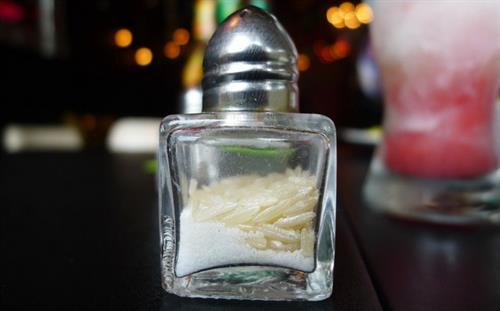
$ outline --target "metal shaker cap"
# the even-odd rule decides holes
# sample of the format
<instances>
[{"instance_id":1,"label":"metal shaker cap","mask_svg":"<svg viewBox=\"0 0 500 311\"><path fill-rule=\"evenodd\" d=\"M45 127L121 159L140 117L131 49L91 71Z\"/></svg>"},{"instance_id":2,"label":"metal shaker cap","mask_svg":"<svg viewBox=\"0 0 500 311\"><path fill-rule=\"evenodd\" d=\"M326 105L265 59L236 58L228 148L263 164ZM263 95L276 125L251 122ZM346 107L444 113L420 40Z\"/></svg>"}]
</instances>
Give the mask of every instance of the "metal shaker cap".
<instances>
[{"instance_id":1,"label":"metal shaker cap","mask_svg":"<svg viewBox=\"0 0 500 311\"><path fill-rule=\"evenodd\" d=\"M233 13L218 28L210 40L206 49L203 63L204 75L202 82L203 94L203 112L222 111L262 111L291 112L298 111L298 89L297 85L298 73L296 65L297 59L297 51L291 39L283 27L274 16L256 7L250 6Z\"/></svg>"}]
</instances>

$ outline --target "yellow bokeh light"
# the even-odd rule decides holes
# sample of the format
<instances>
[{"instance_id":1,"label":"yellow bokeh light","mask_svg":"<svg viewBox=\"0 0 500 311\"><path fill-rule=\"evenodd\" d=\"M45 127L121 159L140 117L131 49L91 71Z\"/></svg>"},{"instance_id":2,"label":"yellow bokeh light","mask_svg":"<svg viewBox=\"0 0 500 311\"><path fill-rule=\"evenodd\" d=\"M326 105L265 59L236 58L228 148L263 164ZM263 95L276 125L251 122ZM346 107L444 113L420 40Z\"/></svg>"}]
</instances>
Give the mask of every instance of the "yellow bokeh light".
<instances>
[{"instance_id":1,"label":"yellow bokeh light","mask_svg":"<svg viewBox=\"0 0 500 311\"><path fill-rule=\"evenodd\" d=\"M354 5L352 3L348 2L343 2L339 7L339 11L343 13L344 14L346 14L353 11L354 9Z\"/></svg>"},{"instance_id":2,"label":"yellow bokeh light","mask_svg":"<svg viewBox=\"0 0 500 311\"><path fill-rule=\"evenodd\" d=\"M173 41L178 45L185 45L189 42L190 36L190 35L189 31L183 28L179 28L175 30L173 34Z\"/></svg>"},{"instance_id":3,"label":"yellow bokeh light","mask_svg":"<svg viewBox=\"0 0 500 311\"><path fill-rule=\"evenodd\" d=\"M333 25L335 28L339 28L340 29L345 27L344 19L341 20L335 23L333 23Z\"/></svg>"},{"instance_id":4,"label":"yellow bokeh light","mask_svg":"<svg viewBox=\"0 0 500 311\"><path fill-rule=\"evenodd\" d=\"M326 15L328 22L332 24L336 28L340 29L346 27L350 29L355 29L359 28L362 24L366 24L370 23L373 19L373 12L370 6L365 3L361 3L355 6L350 2L343 2L339 7L333 6L327 10Z\"/></svg>"},{"instance_id":5,"label":"yellow bokeh light","mask_svg":"<svg viewBox=\"0 0 500 311\"><path fill-rule=\"evenodd\" d=\"M123 28L115 32L114 38L115 44L119 47L127 47L131 45L133 38L133 36L130 30Z\"/></svg>"},{"instance_id":6,"label":"yellow bokeh light","mask_svg":"<svg viewBox=\"0 0 500 311\"><path fill-rule=\"evenodd\" d=\"M332 7L328 9L327 14L327 18L329 22L333 25L338 28L342 28L344 23L344 13L341 11L336 7ZM337 27L336 25L342 25L341 27Z\"/></svg>"},{"instance_id":7,"label":"yellow bokeh light","mask_svg":"<svg viewBox=\"0 0 500 311\"><path fill-rule=\"evenodd\" d=\"M153 55L152 51L148 48L144 47L140 47L142 48L137 49L134 56L136 63L141 66L145 66L149 65L152 61L153 59Z\"/></svg>"},{"instance_id":8,"label":"yellow bokeh light","mask_svg":"<svg viewBox=\"0 0 500 311\"><path fill-rule=\"evenodd\" d=\"M328 22L333 24L335 22L335 18L337 18L338 14L338 8L336 6L332 6L334 7L331 7L327 10L326 15Z\"/></svg>"},{"instance_id":9,"label":"yellow bokeh light","mask_svg":"<svg viewBox=\"0 0 500 311\"><path fill-rule=\"evenodd\" d=\"M305 54L299 54L298 59L297 66L300 72L301 71L305 71L309 69L310 65L310 61L309 57Z\"/></svg>"},{"instance_id":10,"label":"yellow bokeh light","mask_svg":"<svg viewBox=\"0 0 500 311\"><path fill-rule=\"evenodd\" d=\"M370 23L373 19L373 12L371 8L368 4L364 3L361 3L356 6L355 13L357 18L361 23L366 24Z\"/></svg>"},{"instance_id":11,"label":"yellow bokeh light","mask_svg":"<svg viewBox=\"0 0 500 311\"><path fill-rule=\"evenodd\" d=\"M360 23L356 16L354 12L351 11L351 12L346 13L345 17L344 18L344 22L347 28L352 29L357 29L360 25Z\"/></svg>"},{"instance_id":12,"label":"yellow bokeh light","mask_svg":"<svg viewBox=\"0 0 500 311\"><path fill-rule=\"evenodd\" d=\"M167 42L164 47L164 50L163 50L165 57L172 59L174 59L178 57L180 53L180 48L176 43L172 42Z\"/></svg>"}]
</instances>

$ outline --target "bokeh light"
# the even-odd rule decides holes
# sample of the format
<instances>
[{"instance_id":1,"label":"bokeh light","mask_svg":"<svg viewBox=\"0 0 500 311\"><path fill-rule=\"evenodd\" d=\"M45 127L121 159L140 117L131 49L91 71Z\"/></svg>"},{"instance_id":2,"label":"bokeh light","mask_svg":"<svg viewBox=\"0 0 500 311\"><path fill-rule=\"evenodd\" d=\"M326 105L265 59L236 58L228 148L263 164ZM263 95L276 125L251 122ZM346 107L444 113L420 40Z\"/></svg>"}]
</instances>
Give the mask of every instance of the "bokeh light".
<instances>
[{"instance_id":1,"label":"bokeh light","mask_svg":"<svg viewBox=\"0 0 500 311\"><path fill-rule=\"evenodd\" d=\"M313 49L314 53L318 58L321 63L327 64L348 57L351 51L351 45L347 39L343 38L339 38L333 44L328 44L322 41L316 41L313 45Z\"/></svg>"},{"instance_id":2,"label":"bokeh light","mask_svg":"<svg viewBox=\"0 0 500 311\"><path fill-rule=\"evenodd\" d=\"M299 71L305 71L309 69L310 65L310 59L308 55L304 54L301 53L300 55L299 53L297 65Z\"/></svg>"},{"instance_id":3,"label":"bokeh light","mask_svg":"<svg viewBox=\"0 0 500 311\"><path fill-rule=\"evenodd\" d=\"M350 29L355 29L359 27L361 25L354 12L353 11L349 11L351 12L346 13L344 17L344 22L346 27Z\"/></svg>"},{"instance_id":4,"label":"bokeh light","mask_svg":"<svg viewBox=\"0 0 500 311\"><path fill-rule=\"evenodd\" d=\"M327 12L326 17L327 15L327 20L332 24L343 22L343 16L339 13L339 9L335 6L328 8Z\"/></svg>"},{"instance_id":5,"label":"bokeh light","mask_svg":"<svg viewBox=\"0 0 500 311\"><path fill-rule=\"evenodd\" d=\"M349 42L347 40L343 39L338 39L334 44L330 46L330 52L335 59L339 59L344 58L348 56L351 50L351 46Z\"/></svg>"},{"instance_id":6,"label":"bokeh light","mask_svg":"<svg viewBox=\"0 0 500 311\"><path fill-rule=\"evenodd\" d=\"M334 59L331 54L328 45L321 50L319 57L321 62L322 61L324 63L330 63L334 61Z\"/></svg>"},{"instance_id":7,"label":"bokeh light","mask_svg":"<svg viewBox=\"0 0 500 311\"><path fill-rule=\"evenodd\" d=\"M173 41L178 45L185 45L189 42L190 38L190 34L189 31L183 28L179 28L175 30L173 34Z\"/></svg>"},{"instance_id":8,"label":"bokeh light","mask_svg":"<svg viewBox=\"0 0 500 311\"><path fill-rule=\"evenodd\" d=\"M119 47L126 47L130 46L133 40L133 36L131 31L125 28L123 28L115 32L114 38L115 44Z\"/></svg>"},{"instance_id":9,"label":"bokeh light","mask_svg":"<svg viewBox=\"0 0 500 311\"><path fill-rule=\"evenodd\" d=\"M180 53L180 48L176 43L172 42L167 42L164 47L164 50L163 50L165 57L172 59L174 59L178 57Z\"/></svg>"},{"instance_id":10,"label":"bokeh light","mask_svg":"<svg viewBox=\"0 0 500 311\"><path fill-rule=\"evenodd\" d=\"M354 9L354 5L352 3L348 2L343 2L339 7L339 11L343 13L344 15L348 13L353 11Z\"/></svg>"},{"instance_id":11,"label":"bokeh light","mask_svg":"<svg viewBox=\"0 0 500 311\"><path fill-rule=\"evenodd\" d=\"M356 6L355 13L357 18L361 23L366 24L370 23L373 19L373 12L370 6L365 3L361 3Z\"/></svg>"},{"instance_id":12,"label":"bokeh light","mask_svg":"<svg viewBox=\"0 0 500 311\"><path fill-rule=\"evenodd\" d=\"M153 58L153 54L151 50L149 48L145 47L140 47L142 48L137 49L134 56L136 63L141 66L146 66L150 64L152 62Z\"/></svg>"},{"instance_id":13,"label":"bokeh light","mask_svg":"<svg viewBox=\"0 0 500 311\"><path fill-rule=\"evenodd\" d=\"M362 24L366 24L370 23L373 19L373 12L369 5L365 3L361 3L355 6L350 2L343 2L339 7L333 6L328 9L326 13L327 20L331 24L336 28L340 29L346 27L353 30L359 28Z\"/></svg>"}]
</instances>

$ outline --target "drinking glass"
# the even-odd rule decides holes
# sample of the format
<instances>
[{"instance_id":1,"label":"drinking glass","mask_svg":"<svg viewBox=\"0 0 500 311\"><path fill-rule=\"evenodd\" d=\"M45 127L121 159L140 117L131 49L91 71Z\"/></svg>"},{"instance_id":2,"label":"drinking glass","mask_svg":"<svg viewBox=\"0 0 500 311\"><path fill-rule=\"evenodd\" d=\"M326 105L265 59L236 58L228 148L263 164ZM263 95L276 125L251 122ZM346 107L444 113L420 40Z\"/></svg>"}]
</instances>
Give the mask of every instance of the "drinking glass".
<instances>
[{"instance_id":1,"label":"drinking glass","mask_svg":"<svg viewBox=\"0 0 500 311\"><path fill-rule=\"evenodd\" d=\"M371 30L371 36L377 61L380 67L385 103L383 131L383 140L376 151L364 189L365 198L370 207L401 216L442 223L467 223L500 222L500 198L499 105L494 103L499 87L499 3L495 1L373 1L374 18Z\"/></svg>"}]
</instances>

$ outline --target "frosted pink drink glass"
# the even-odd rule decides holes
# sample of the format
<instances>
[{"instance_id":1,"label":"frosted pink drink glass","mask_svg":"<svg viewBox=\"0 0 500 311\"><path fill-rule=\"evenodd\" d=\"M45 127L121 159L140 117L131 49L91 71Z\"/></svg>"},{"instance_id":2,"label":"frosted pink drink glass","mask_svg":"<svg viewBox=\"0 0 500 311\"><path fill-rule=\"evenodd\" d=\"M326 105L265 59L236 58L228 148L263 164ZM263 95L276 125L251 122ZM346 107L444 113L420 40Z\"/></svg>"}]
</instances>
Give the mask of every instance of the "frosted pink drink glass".
<instances>
[{"instance_id":1,"label":"frosted pink drink glass","mask_svg":"<svg viewBox=\"0 0 500 311\"><path fill-rule=\"evenodd\" d=\"M371 30L373 46L381 72L385 100L384 131L383 141L374 160L365 190L368 200L373 206L402 215L445 222L498 221L499 175L499 131L498 106L495 101L499 86L499 11L499 1L438 1L373 1L375 17ZM485 217L476 216L480 211Z\"/></svg>"}]
</instances>

